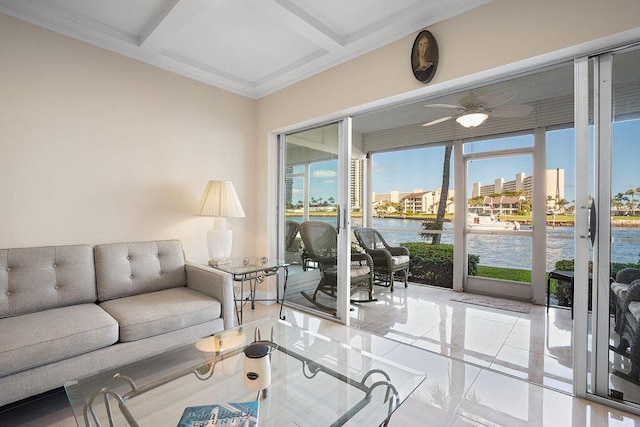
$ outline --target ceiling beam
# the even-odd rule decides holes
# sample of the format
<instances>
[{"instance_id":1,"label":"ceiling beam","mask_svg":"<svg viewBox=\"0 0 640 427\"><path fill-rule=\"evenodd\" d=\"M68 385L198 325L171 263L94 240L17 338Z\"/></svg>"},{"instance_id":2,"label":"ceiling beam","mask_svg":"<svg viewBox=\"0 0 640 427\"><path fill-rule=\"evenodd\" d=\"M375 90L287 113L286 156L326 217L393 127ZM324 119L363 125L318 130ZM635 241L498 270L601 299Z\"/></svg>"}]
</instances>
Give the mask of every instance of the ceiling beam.
<instances>
[{"instance_id":1,"label":"ceiling beam","mask_svg":"<svg viewBox=\"0 0 640 427\"><path fill-rule=\"evenodd\" d=\"M139 47L147 51L159 52L167 43L169 39L178 35L185 26L205 5L206 0L174 0L161 14L151 21L144 32L140 36Z\"/></svg>"},{"instance_id":2,"label":"ceiling beam","mask_svg":"<svg viewBox=\"0 0 640 427\"><path fill-rule=\"evenodd\" d=\"M249 4L253 7L260 10L276 21L329 52L334 52L344 47L344 42L341 36L332 30L289 0L249 0Z\"/></svg>"}]
</instances>

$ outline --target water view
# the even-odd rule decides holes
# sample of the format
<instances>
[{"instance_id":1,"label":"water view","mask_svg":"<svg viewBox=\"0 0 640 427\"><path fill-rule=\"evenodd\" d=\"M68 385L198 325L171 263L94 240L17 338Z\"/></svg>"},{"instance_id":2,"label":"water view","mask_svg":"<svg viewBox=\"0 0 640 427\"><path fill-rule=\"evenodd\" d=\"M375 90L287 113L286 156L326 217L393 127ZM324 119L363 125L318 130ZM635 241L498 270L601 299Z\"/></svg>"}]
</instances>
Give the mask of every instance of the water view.
<instances>
[{"instance_id":1,"label":"water view","mask_svg":"<svg viewBox=\"0 0 640 427\"><path fill-rule=\"evenodd\" d=\"M473 235L469 240L469 253L480 255L480 265L510 268L522 268L531 265L531 238L524 236ZM420 237L422 221L412 219L384 218L374 217L373 222L373 227L379 230L390 244L395 245L405 242L421 241ZM574 258L574 227L547 227L547 244L546 271L553 271L556 261ZM637 263L640 257L640 228L612 227L612 261L620 263ZM442 239L442 243L453 243L452 224L445 223ZM332 217L312 217L313 220L318 220L335 224L336 219ZM352 227L359 227L363 224L361 218L353 218ZM298 222L302 221L302 217L287 217Z\"/></svg>"}]
</instances>

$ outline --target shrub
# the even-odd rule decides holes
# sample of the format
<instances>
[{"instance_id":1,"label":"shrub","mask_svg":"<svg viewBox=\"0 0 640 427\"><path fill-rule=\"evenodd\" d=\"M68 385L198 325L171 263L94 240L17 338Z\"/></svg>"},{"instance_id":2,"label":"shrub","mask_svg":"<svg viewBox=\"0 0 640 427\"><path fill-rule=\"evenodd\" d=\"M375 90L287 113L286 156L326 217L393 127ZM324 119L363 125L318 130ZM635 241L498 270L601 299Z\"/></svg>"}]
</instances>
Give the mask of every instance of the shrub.
<instances>
[{"instance_id":1,"label":"shrub","mask_svg":"<svg viewBox=\"0 0 640 427\"><path fill-rule=\"evenodd\" d=\"M407 242L400 245L409 249L411 262L410 270L411 280L418 283L422 283L449 288L453 288L453 245L447 244L434 245L424 242ZM476 275L479 261L479 256L470 254L468 257L468 275Z\"/></svg>"}]
</instances>

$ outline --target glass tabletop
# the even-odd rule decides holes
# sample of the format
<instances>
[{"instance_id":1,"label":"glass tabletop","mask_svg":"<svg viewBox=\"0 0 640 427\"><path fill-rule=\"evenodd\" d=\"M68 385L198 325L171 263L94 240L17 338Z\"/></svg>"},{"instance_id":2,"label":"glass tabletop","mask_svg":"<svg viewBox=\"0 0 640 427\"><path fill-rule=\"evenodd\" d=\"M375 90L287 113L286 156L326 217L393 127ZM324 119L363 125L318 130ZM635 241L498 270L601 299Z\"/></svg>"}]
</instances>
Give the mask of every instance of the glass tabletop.
<instances>
[{"instance_id":1,"label":"glass tabletop","mask_svg":"<svg viewBox=\"0 0 640 427\"><path fill-rule=\"evenodd\" d=\"M400 405L425 379L425 375L395 363L277 319L269 318L250 323L220 333L187 346L174 349L142 361L65 384L66 392L79 426L104 424L123 425L177 425L186 407L242 402L258 401L258 426L377 426L383 424ZM271 381L266 393L248 390L244 385L246 356L242 350L256 341L269 346Z\"/></svg>"},{"instance_id":2,"label":"glass tabletop","mask_svg":"<svg viewBox=\"0 0 640 427\"><path fill-rule=\"evenodd\" d=\"M253 256L251 257L236 257L232 258L226 263L211 265L211 267L231 274L238 275L254 273L286 267L291 264L283 260L272 259L262 256Z\"/></svg>"}]
</instances>

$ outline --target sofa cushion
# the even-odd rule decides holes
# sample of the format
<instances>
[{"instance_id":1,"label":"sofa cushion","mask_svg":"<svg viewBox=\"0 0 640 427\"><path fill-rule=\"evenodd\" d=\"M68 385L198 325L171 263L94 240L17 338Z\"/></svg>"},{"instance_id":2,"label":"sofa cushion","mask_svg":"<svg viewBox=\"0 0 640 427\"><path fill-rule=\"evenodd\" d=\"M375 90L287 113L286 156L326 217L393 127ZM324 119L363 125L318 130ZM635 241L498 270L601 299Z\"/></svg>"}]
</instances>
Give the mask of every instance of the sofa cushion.
<instances>
[{"instance_id":1,"label":"sofa cushion","mask_svg":"<svg viewBox=\"0 0 640 427\"><path fill-rule=\"evenodd\" d=\"M116 343L118 339L118 326L116 320L110 316L96 304L90 303L58 308L12 317L0 319L0 377L96 350Z\"/></svg>"},{"instance_id":2,"label":"sofa cushion","mask_svg":"<svg viewBox=\"0 0 640 427\"><path fill-rule=\"evenodd\" d=\"M95 302L97 297L96 291L93 249L88 245L70 245L30 248L8 249L0 250L0 318L12 316L77 304Z\"/></svg>"},{"instance_id":3,"label":"sofa cushion","mask_svg":"<svg viewBox=\"0 0 640 427\"><path fill-rule=\"evenodd\" d=\"M129 342L173 331L214 320L221 316L221 305L219 301L194 290L185 287L181 287L127 297L110 300L100 303L100 306L118 321L120 331L119 340L123 342Z\"/></svg>"},{"instance_id":4,"label":"sofa cushion","mask_svg":"<svg viewBox=\"0 0 640 427\"><path fill-rule=\"evenodd\" d=\"M118 243L97 245L94 249L95 255L97 291L99 300L103 301L167 289L175 287L182 287L186 285L185 261L181 243L177 240L164 241Z\"/></svg>"}]
</instances>

